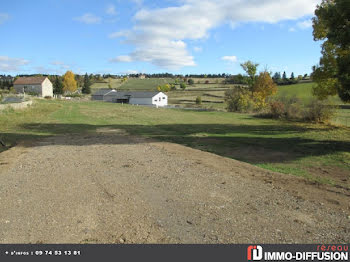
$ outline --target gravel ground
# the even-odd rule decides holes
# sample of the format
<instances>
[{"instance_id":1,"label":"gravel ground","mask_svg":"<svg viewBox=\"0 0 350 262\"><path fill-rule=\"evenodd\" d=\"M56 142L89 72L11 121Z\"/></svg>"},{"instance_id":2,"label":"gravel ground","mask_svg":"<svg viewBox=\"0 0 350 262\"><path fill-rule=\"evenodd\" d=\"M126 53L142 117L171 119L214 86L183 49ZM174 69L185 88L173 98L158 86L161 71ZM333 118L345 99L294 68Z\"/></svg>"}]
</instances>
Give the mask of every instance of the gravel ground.
<instances>
[{"instance_id":1,"label":"gravel ground","mask_svg":"<svg viewBox=\"0 0 350 262\"><path fill-rule=\"evenodd\" d=\"M104 130L95 135L53 137L28 145L20 145L0 154L0 243L247 243L251 242L272 243L346 243L350 242L349 192L340 189L308 183L303 179L271 172L237 161L175 144L152 141Z\"/></svg>"}]
</instances>

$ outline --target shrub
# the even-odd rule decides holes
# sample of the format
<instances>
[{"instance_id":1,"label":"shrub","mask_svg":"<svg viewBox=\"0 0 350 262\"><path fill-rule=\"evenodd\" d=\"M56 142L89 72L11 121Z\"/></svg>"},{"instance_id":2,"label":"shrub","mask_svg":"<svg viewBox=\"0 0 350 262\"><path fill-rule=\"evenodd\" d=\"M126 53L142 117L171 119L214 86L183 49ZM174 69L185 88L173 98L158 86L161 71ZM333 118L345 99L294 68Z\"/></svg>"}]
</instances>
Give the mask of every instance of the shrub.
<instances>
[{"instance_id":1,"label":"shrub","mask_svg":"<svg viewBox=\"0 0 350 262\"><path fill-rule=\"evenodd\" d=\"M50 96L46 96L43 98L51 100L53 98Z\"/></svg>"},{"instance_id":2,"label":"shrub","mask_svg":"<svg viewBox=\"0 0 350 262\"><path fill-rule=\"evenodd\" d=\"M72 98L79 97L79 98L83 96L84 95L82 95L78 93L70 93L69 95L69 93L64 96L66 97L71 97Z\"/></svg>"},{"instance_id":3,"label":"shrub","mask_svg":"<svg viewBox=\"0 0 350 262\"><path fill-rule=\"evenodd\" d=\"M27 95L34 96L38 96L38 93L37 92L33 92L30 91L25 93Z\"/></svg>"},{"instance_id":4,"label":"shrub","mask_svg":"<svg viewBox=\"0 0 350 262\"><path fill-rule=\"evenodd\" d=\"M196 99L196 101L195 101L197 105L201 105L202 104L202 100L201 96L197 96Z\"/></svg>"},{"instance_id":5,"label":"shrub","mask_svg":"<svg viewBox=\"0 0 350 262\"><path fill-rule=\"evenodd\" d=\"M205 84L209 84L209 80L207 80L206 79Z\"/></svg>"},{"instance_id":6,"label":"shrub","mask_svg":"<svg viewBox=\"0 0 350 262\"><path fill-rule=\"evenodd\" d=\"M14 94L16 93L16 91L13 86L9 88L9 93Z\"/></svg>"},{"instance_id":7,"label":"shrub","mask_svg":"<svg viewBox=\"0 0 350 262\"><path fill-rule=\"evenodd\" d=\"M269 104L270 106L270 113L272 118L281 118L285 116L285 107L284 103L283 103L279 101L274 101Z\"/></svg>"},{"instance_id":8,"label":"shrub","mask_svg":"<svg viewBox=\"0 0 350 262\"><path fill-rule=\"evenodd\" d=\"M310 122L324 123L329 121L335 112L333 107L326 104L326 103L316 99L311 100L308 104L303 104L299 98L293 97L289 98L285 97L282 97L269 102L269 111L263 116L274 118L284 118L288 120L298 120Z\"/></svg>"},{"instance_id":9,"label":"shrub","mask_svg":"<svg viewBox=\"0 0 350 262\"><path fill-rule=\"evenodd\" d=\"M333 107L325 104L325 103L316 99L312 99L310 103L306 105L306 107L304 111L304 120L311 121L319 123L325 123L329 121L334 114L335 113Z\"/></svg>"},{"instance_id":10,"label":"shrub","mask_svg":"<svg viewBox=\"0 0 350 262\"><path fill-rule=\"evenodd\" d=\"M303 114L304 106L301 100L295 96L291 97L287 97L283 96L284 97L277 98L279 99L274 101L278 101L284 104L285 111L284 113L284 117L287 119L301 119L303 118Z\"/></svg>"},{"instance_id":11,"label":"shrub","mask_svg":"<svg viewBox=\"0 0 350 262\"><path fill-rule=\"evenodd\" d=\"M184 90L186 89L186 84L185 83L181 83L180 86L181 89Z\"/></svg>"},{"instance_id":12,"label":"shrub","mask_svg":"<svg viewBox=\"0 0 350 262\"><path fill-rule=\"evenodd\" d=\"M157 87L157 90L161 92L167 92L171 90L171 85L169 84L164 84L166 85L161 85Z\"/></svg>"},{"instance_id":13,"label":"shrub","mask_svg":"<svg viewBox=\"0 0 350 262\"><path fill-rule=\"evenodd\" d=\"M194 80L193 79L189 79L188 82L189 85L193 85L194 84Z\"/></svg>"},{"instance_id":14,"label":"shrub","mask_svg":"<svg viewBox=\"0 0 350 262\"><path fill-rule=\"evenodd\" d=\"M251 97L249 91L245 88L240 86L230 89L225 92L225 101L227 105L227 110L230 112L248 112L253 110L254 108L254 102Z\"/></svg>"}]
</instances>

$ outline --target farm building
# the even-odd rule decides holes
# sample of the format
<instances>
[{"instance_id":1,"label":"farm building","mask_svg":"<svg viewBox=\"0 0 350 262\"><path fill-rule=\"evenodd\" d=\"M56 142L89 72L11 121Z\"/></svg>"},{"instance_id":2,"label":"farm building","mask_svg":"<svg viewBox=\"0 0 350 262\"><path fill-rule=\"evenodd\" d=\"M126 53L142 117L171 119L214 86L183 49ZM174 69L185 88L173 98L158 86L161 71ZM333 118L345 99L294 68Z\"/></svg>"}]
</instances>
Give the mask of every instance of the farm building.
<instances>
[{"instance_id":1,"label":"farm building","mask_svg":"<svg viewBox=\"0 0 350 262\"><path fill-rule=\"evenodd\" d=\"M141 74L137 77L140 79L145 79L147 77L143 74Z\"/></svg>"},{"instance_id":2,"label":"farm building","mask_svg":"<svg viewBox=\"0 0 350 262\"><path fill-rule=\"evenodd\" d=\"M34 94L38 95L42 97L53 97L53 86L50 80L46 77L20 77L14 81L14 88L17 93L21 93Z\"/></svg>"},{"instance_id":3,"label":"farm building","mask_svg":"<svg viewBox=\"0 0 350 262\"><path fill-rule=\"evenodd\" d=\"M108 102L133 104L144 105L166 106L168 103L168 99L167 95L161 92L148 92L120 91L108 89L101 89L92 95L92 100L96 100Z\"/></svg>"},{"instance_id":4,"label":"farm building","mask_svg":"<svg viewBox=\"0 0 350 262\"><path fill-rule=\"evenodd\" d=\"M117 91L113 89L100 89L93 94L92 95L92 100L105 101L109 102L113 102L112 100L108 101L109 97L113 97L113 93L116 93ZM110 96L107 95L110 94Z\"/></svg>"}]
</instances>

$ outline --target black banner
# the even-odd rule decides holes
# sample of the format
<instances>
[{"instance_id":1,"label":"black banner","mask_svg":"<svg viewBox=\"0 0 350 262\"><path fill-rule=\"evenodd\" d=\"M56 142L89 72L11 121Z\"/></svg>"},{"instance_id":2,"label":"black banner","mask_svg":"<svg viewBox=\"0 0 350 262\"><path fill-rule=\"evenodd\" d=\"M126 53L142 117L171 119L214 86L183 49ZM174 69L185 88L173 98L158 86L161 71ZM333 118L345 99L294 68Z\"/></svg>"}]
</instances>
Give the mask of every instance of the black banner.
<instances>
[{"instance_id":1,"label":"black banner","mask_svg":"<svg viewBox=\"0 0 350 262\"><path fill-rule=\"evenodd\" d=\"M105 261L150 261L154 262L159 261L220 261L224 262L228 261L232 262L249 261L349 261L349 245L332 244L308 245L273 245L269 244L239 245L154 245L150 244L140 245L104 245L86 244L78 245L58 244L48 245L44 244L36 245L4 244L0 246L0 261L36 261L40 260L51 261L84 261L91 260L96 261L100 260Z\"/></svg>"}]
</instances>

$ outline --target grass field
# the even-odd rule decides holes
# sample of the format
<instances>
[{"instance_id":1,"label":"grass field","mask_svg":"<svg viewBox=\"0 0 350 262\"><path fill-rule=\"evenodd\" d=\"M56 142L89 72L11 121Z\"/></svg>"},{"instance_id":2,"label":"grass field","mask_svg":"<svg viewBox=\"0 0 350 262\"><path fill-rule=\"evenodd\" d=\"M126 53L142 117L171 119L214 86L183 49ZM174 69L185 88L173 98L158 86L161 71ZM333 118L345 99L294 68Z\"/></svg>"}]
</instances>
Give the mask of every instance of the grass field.
<instances>
[{"instance_id":1,"label":"grass field","mask_svg":"<svg viewBox=\"0 0 350 262\"><path fill-rule=\"evenodd\" d=\"M126 81L122 83L122 79L114 79L110 78L112 79L107 79L102 82L98 82L93 84L92 86L92 90L94 90L102 88L108 88L108 84L110 80L110 82L112 87L113 88L121 90L138 90L151 91L155 91L157 90L157 86L169 83L173 83L174 81L173 79L167 78L157 78L145 79L131 78Z\"/></svg>"},{"instance_id":2,"label":"grass field","mask_svg":"<svg viewBox=\"0 0 350 262\"><path fill-rule=\"evenodd\" d=\"M278 91L277 96L283 97L284 96L295 96L305 101L310 100L308 99L312 98L312 89L313 83L305 83L301 84L296 84L292 85L280 86L278 87Z\"/></svg>"},{"instance_id":3,"label":"grass field","mask_svg":"<svg viewBox=\"0 0 350 262\"><path fill-rule=\"evenodd\" d=\"M310 180L350 188L350 128L287 122L282 121L256 118L252 115L221 112L204 112L176 109L160 109L107 103L95 102L53 101L40 100L30 109L23 111L9 111L0 112L0 139L4 140L7 145L14 145L22 141L63 134L78 133L94 133L99 128L122 129L131 134L182 144L202 150L243 161L271 170L304 177Z\"/></svg>"},{"instance_id":4,"label":"grass field","mask_svg":"<svg viewBox=\"0 0 350 262\"><path fill-rule=\"evenodd\" d=\"M222 84L223 79L219 79L208 79L210 84L205 84L205 79L194 79L195 83L194 85L188 85L186 90L177 90L168 92L169 102L170 104L184 107L197 108L204 108L225 111L226 106L224 102L224 94L226 90L234 86ZM168 83L173 83L174 79L167 78L161 79L139 79L131 78L122 84L120 79L111 79L112 87L121 90L135 90L156 91L157 86ZM312 87L315 83L303 83L299 84L282 86L278 87L277 97L291 97L295 96L301 99L302 101L307 102L312 98ZM332 124L350 126L350 106L342 103L338 96L334 96L329 99L329 102L333 105L338 105L339 107L332 121ZM93 86L93 91L99 88L108 88L108 79L105 83L95 83ZM199 95L202 99L202 105L196 105L195 100Z\"/></svg>"}]
</instances>

